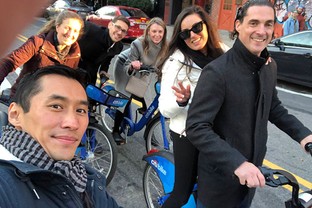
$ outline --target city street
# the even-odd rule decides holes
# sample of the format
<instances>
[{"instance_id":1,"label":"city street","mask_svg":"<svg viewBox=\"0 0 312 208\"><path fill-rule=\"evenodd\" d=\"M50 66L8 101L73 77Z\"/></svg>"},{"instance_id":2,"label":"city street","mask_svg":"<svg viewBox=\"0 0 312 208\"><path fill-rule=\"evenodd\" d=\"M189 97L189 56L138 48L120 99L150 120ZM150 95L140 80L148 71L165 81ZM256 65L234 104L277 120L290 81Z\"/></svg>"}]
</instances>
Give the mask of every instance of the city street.
<instances>
[{"instance_id":1,"label":"city street","mask_svg":"<svg viewBox=\"0 0 312 208\"><path fill-rule=\"evenodd\" d=\"M143 172L145 164L142 158L145 153L145 145L143 137L144 129L130 138L127 144L118 147L118 164L116 173L111 183L107 188L109 192L117 201L120 205L126 208L146 208L143 192L142 185ZM269 139L267 148L267 152L265 164L271 167L277 168L282 168L293 173L302 179L300 186L302 190L312 189L312 158L301 149L299 145L290 139L289 136L282 132L270 123L269 128ZM291 85L287 83L279 82L278 87L279 96L284 105L288 110L302 121L308 128L312 129L312 124L311 120L312 116L312 89ZM271 188L266 186L266 188L258 189L253 203L252 208L273 208L284 207L284 201L288 200L291 196L291 192L284 188ZM36 19L33 24L26 29L23 34L19 35L14 43L8 52L23 44L26 38L36 33L45 21L42 19ZM227 36L224 32L219 32L226 43ZM108 73L112 75L111 67ZM125 48L130 47L126 43Z\"/></svg>"}]
</instances>

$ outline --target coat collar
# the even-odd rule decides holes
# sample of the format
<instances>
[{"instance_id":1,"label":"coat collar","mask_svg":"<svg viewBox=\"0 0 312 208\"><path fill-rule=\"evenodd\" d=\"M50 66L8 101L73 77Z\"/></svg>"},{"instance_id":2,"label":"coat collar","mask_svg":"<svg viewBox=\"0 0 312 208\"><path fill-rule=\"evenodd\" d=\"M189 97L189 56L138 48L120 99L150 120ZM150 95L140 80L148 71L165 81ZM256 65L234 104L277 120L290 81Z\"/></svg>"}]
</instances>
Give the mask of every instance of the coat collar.
<instances>
[{"instance_id":1,"label":"coat collar","mask_svg":"<svg viewBox=\"0 0 312 208\"><path fill-rule=\"evenodd\" d=\"M238 56L242 59L244 63L248 65L248 68L253 71L259 71L262 66L266 63L269 57L269 54L266 48L262 51L260 57L257 56L253 54L245 47L241 41L237 38L233 46L233 49Z\"/></svg>"}]
</instances>

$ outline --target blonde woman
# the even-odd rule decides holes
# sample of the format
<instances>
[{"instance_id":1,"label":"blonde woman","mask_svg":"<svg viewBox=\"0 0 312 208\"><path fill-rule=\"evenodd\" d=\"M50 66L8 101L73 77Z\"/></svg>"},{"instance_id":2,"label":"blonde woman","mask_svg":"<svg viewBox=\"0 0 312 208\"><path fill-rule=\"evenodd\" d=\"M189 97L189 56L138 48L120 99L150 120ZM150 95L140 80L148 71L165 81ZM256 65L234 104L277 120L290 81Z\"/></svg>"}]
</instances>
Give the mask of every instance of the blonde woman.
<instances>
[{"instance_id":1,"label":"blonde woman","mask_svg":"<svg viewBox=\"0 0 312 208\"><path fill-rule=\"evenodd\" d=\"M146 28L143 35L135 40L131 43L130 48L122 52L117 58L114 67L114 74L116 89L126 95L134 97L142 102L143 106L140 110L142 114L146 109L146 104L144 98L140 98L133 95L126 91L125 88L130 76L135 76L139 73L135 73L144 65L151 67L151 68L156 67L157 64L167 51L167 42L166 38L167 32L166 25L162 19L158 17L154 17L156 18L151 19ZM122 120L123 115L120 111L116 115L114 128L113 129L113 135L116 142L123 141L123 139L119 133L119 126Z\"/></svg>"}]
</instances>

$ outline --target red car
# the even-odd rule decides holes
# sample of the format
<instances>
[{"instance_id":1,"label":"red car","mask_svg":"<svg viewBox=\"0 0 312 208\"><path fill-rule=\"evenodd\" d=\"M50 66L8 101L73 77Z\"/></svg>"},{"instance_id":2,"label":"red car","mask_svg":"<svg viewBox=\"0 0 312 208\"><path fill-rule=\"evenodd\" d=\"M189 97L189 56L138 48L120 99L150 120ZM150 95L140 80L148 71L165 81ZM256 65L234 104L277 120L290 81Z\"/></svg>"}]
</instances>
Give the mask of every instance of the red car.
<instances>
[{"instance_id":1,"label":"red car","mask_svg":"<svg viewBox=\"0 0 312 208\"><path fill-rule=\"evenodd\" d=\"M101 26L107 27L109 22L116 16L122 15L128 18L130 22L130 26L127 34L126 39L134 39L140 36L144 33L146 26L150 19L143 11L137 8L130 7L126 6L113 6L109 5L111 6L104 6L94 12L94 14L89 15L85 18L89 21Z\"/></svg>"}]
</instances>

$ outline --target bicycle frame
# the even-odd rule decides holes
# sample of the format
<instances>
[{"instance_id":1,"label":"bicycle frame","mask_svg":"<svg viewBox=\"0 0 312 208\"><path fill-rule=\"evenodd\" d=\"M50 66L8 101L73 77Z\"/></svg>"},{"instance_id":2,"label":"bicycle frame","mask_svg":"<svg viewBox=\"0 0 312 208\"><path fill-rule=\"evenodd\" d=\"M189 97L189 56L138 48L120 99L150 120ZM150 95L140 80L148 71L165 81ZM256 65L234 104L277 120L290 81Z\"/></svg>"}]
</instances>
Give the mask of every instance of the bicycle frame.
<instances>
[{"instance_id":1,"label":"bicycle frame","mask_svg":"<svg viewBox=\"0 0 312 208\"><path fill-rule=\"evenodd\" d=\"M143 128L153 116L155 111L158 109L158 99L160 95L159 93L160 91L160 83L158 82L156 82L155 87L156 95L144 114L142 116L138 122L134 122L133 119L131 107L131 105L126 109L126 113L127 117L124 117L124 120L122 124L122 129L124 132L124 127L128 125L130 127L128 130L127 136L132 136L134 133L139 131L143 129ZM158 89L159 87L159 91Z\"/></svg>"},{"instance_id":2,"label":"bicycle frame","mask_svg":"<svg viewBox=\"0 0 312 208\"><path fill-rule=\"evenodd\" d=\"M156 95L144 114L142 116L138 122L133 121L133 118L131 104L125 109L125 116L121 125L122 130L124 133L126 129L127 131L127 136L131 136L136 132L142 130L145 125L150 121L155 112L158 108L158 99L160 95L160 83L156 81L155 85L155 89ZM115 116L116 109L114 109L109 106L108 107L105 112L107 114L114 120ZM166 126L163 122L162 127ZM111 90L114 87L110 86Z\"/></svg>"},{"instance_id":3,"label":"bicycle frame","mask_svg":"<svg viewBox=\"0 0 312 208\"><path fill-rule=\"evenodd\" d=\"M95 148L96 146L96 141L95 132L93 130L87 129L82 138L81 143L77 148L75 154L75 155L79 155L79 157L83 160L85 160L90 157L93 157ZM91 136L87 137L86 133L91 133ZM90 148L86 147L87 144L90 144ZM89 138L89 140L87 143L87 138ZM89 149L92 151L87 151Z\"/></svg>"}]
</instances>

